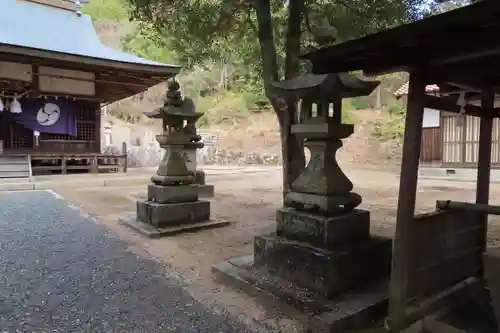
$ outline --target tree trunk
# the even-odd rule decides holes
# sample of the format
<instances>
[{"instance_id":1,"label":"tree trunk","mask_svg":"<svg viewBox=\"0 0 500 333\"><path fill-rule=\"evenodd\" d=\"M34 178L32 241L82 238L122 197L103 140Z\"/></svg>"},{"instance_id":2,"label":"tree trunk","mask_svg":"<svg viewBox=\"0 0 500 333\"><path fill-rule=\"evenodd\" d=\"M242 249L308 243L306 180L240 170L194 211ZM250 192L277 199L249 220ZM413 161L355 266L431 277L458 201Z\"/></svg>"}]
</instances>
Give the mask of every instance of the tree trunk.
<instances>
[{"instance_id":1,"label":"tree trunk","mask_svg":"<svg viewBox=\"0 0 500 333\"><path fill-rule=\"evenodd\" d=\"M296 136L291 133L291 125L295 124L298 120L297 103L295 100L285 101L273 94L273 90L270 83L279 79L276 53L272 25L272 20L270 6L270 0L258 0L254 3L258 24L258 31L263 67L264 84L268 98L269 98L278 118L282 148L283 174L283 191L284 195L288 192L293 181L297 178L304 167L305 163L305 159L303 143ZM304 4L304 0L291 0L289 3L289 14L286 52L285 77L288 79L295 77L299 74L299 62L301 27L301 21Z\"/></svg>"},{"instance_id":2,"label":"tree trunk","mask_svg":"<svg viewBox=\"0 0 500 333\"><path fill-rule=\"evenodd\" d=\"M258 36L260 45L263 69L263 75L264 85L268 98L273 102L274 97L272 94L271 82L279 80L278 71L276 50L274 42L270 0L256 0L254 3L258 25Z\"/></svg>"},{"instance_id":3,"label":"tree trunk","mask_svg":"<svg viewBox=\"0 0 500 333\"><path fill-rule=\"evenodd\" d=\"M303 141L299 140L296 135L291 133L291 125L297 122L294 117L297 117L297 104L293 102L288 102L284 110L277 112L280 129L281 142L282 146L283 174L283 195L285 195L290 189L291 184L298 178L305 166L305 158Z\"/></svg>"},{"instance_id":4,"label":"tree trunk","mask_svg":"<svg viewBox=\"0 0 500 333\"><path fill-rule=\"evenodd\" d=\"M294 180L298 178L305 166L305 158L303 141L295 135L291 133L291 126L299 121L298 109L296 100L287 100L287 112L283 112L278 115L280 125L282 145L283 171L283 190L284 194L289 191L290 187ZM300 65L299 61L301 37L301 33L302 17L305 9L304 0L290 0L288 4L289 13L288 20L288 27L286 45L285 72L285 79L289 80L297 77L300 73Z\"/></svg>"},{"instance_id":5,"label":"tree trunk","mask_svg":"<svg viewBox=\"0 0 500 333\"><path fill-rule=\"evenodd\" d=\"M289 0L288 7L289 11L287 36L286 43L285 75L286 80L292 79L296 77L300 74L300 66L299 61L300 49L301 35L302 17L305 9L304 0Z\"/></svg>"}]
</instances>

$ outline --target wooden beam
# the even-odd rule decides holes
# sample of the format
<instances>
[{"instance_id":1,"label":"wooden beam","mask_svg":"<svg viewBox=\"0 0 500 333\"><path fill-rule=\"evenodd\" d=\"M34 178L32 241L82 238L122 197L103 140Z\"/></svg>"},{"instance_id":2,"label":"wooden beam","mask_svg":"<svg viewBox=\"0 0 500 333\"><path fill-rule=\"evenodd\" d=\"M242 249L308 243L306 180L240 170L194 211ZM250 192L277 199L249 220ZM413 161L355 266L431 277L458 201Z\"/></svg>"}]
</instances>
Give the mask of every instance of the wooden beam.
<instances>
[{"instance_id":1,"label":"wooden beam","mask_svg":"<svg viewBox=\"0 0 500 333\"><path fill-rule=\"evenodd\" d=\"M439 97L428 95L423 96L423 102L424 106L430 108L438 110L451 112L456 113L460 113L461 107L456 104L456 100L448 97ZM485 115L481 107L469 104L465 106L465 114L480 117Z\"/></svg>"},{"instance_id":2,"label":"wooden beam","mask_svg":"<svg viewBox=\"0 0 500 333\"><path fill-rule=\"evenodd\" d=\"M455 113L460 113L461 107L456 104L456 100L452 98L448 97L436 97L438 96L425 95L424 100L424 106L433 109ZM482 117L486 116L494 118L500 117L500 108L491 108L486 111L482 107L470 104L465 105L465 114L478 117Z\"/></svg>"},{"instance_id":3,"label":"wooden beam","mask_svg":"<svg viewBox=\"0 0 500 333\"><path fill-rule=\"evenodd\" d=\"M412 72L410 77L402 157L395 235L393 242L393 254L389 298L389 305L387 321L387 325L391 331L399 331L406 326L406 310L408 299L409 280L412 264L412 251L414 235L413 230L414 217L418 175L419 158L421 147L425 90L426 84L424 79L418 73Z\"/></svg>"},{"instance_id":4,"label":"wooden beam","mask_svg":"<svg viewBox=\"0 0 500 333\"><path fill-rule=\"evenodd\" d=\"M55 97L63 99L64 98L72 99L76 100L89 101L100 102L104 101L104 98L100 96L71 95L67 94L59 93L51 93L45 92L40 94L36 94L36 95L31 92L30 92L26 95L32 98L39 98L40 96Z\"/></svg>"},{"instance_id":5,"label":"wooden beam","mask_svg":"<svg viewBox=\"0 0 500 333\"><path fill-rule=\"evenodd\" d=\"M12 61L27 63L34 63L35 61L41 65L46 64L64 69L68 69L72 68L82 70L88 70L94 67L98 71L103 69L114 70L119 70L151 76L165 76L165 80L174 76L180 72L182 67L170 65L162 66L150 64L121 62L110 59L103 59L93 58L82 55L76 55L63 53L59 53L47 50L35 49L27 48L14 45L4 44L0 44L0 53L6 54L6 57ZM61 62L61 65L56 65L56 62Z\"/></svg>"},{"instance_id":6,"label":"wooden beam","mask_svg":"<svg viewBox=\"0 0 500 333\"><path fill-rule=\"evenodd\" d=\"M62 75L44 74L38 74L39 77L47 77L51 78L64 79L76 81L89 82L108 84L114 85L118 85L134 87L144 88L146 89L150 87L150 86L145 84L135 83L120 81L113 81L97 79L92 79L80 78L69 76Z\"/></svg>"},{"instance_id":7,"label":"wooden beam","mask_svg":"<svg viewBox=\"0 0 500 333\"><path fill-rule=\"evenodd\" d=\"M465 86L470 88L479 92L485 89L500 83L500 51L496 46L496 54L491 54L476 58L449 63L437 64L430 67L426 70L426 78L431 82L448 82L457 86Z\"/></svg>"}]
</instances>

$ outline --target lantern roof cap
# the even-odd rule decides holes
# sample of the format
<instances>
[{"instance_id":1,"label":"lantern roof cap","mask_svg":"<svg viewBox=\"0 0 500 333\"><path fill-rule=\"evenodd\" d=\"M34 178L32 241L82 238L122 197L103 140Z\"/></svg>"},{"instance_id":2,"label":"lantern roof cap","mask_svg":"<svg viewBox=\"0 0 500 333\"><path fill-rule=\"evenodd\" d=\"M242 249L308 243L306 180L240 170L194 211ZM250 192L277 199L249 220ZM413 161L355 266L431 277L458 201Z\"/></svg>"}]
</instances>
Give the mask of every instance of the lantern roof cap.
<instances>
[{"instance_id":1,"label":"lantern roof cap","mask_svg":"<svg viewBox=\"0 0 500 333\"><path fill-rule=\"evenodd\" d=\"M357 76L348 73L326 74L312 74L308 73L292 79L278 82L271 83L275 90L276 94L286 98L292 97L299 98L307 98L313 101L319 101L332 100L336 98L348 98L362 96L366 96L372 93L376 87L380 84L380 81L369 80L363 79Z\"/></svg>"}]
</instances>

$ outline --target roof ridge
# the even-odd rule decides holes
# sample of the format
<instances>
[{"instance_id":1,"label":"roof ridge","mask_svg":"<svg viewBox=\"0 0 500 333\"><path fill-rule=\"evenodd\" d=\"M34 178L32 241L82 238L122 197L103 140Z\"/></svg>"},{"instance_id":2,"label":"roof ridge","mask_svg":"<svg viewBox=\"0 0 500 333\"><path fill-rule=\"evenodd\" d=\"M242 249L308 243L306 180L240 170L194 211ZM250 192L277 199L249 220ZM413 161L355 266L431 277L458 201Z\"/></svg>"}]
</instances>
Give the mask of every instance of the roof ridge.
<instances>
[{"instance_id":1,"label":"roof ridge","mask_svg":"<svg viewBox=\"0 0 500 333\"><path fill-rule=\"evenodd\" d=\"M23 1L30 2L38 4L56 8L72 11L76 12L77 14L81 14L81 1L79 0L21 0Z\"/></svg>"},{"instance_id":2,"label":"roof ridge","mask_svg":"<svg viewBox=\"0 0 500 333\"><path fill-rule=\"evenodd\" d=\"M2 29L0 29L0 48L16 53L28 53L32 51L23 48L35 49L39 51L63 54L123 63L147 66L162 67L166 71L170 72L172 67L178 71L178 67L153 61L107 46L99 39L95 28L89 15L78 16L68 10L60 10L50 6L40 5L32 0L0 0L0 12L11 13L4 17ZM21 21L16 18L21 16L25 19ZM66 33L61 33L62 29Z\"/></svg>"}]
</instances>

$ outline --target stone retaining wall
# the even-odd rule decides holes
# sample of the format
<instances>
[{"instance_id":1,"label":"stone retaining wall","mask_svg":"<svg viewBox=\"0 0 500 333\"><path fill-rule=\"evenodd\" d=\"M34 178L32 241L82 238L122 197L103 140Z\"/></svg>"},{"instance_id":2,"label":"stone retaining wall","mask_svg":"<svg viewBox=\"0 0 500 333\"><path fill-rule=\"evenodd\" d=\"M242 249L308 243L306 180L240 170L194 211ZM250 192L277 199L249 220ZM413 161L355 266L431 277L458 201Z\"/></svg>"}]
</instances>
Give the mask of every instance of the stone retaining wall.
<instances>
[{"instance_id":1,"label":"stone retaining wall","mask_svg":"<svg viewBox=\"0 0 500 333\"><path fill-rule=\"evenodd\" d=\"M277 155L262 155L255 153L248 153L241 151L227 150L219 148L217 145L219 138L218 133L200 133L206 146L197 151L197 165L204 165L281 165L281 156ZM156 143L143 146L131 146L127 147L128 165L131 167L155 166L159 164L164 152ZM109 145L102 149L103 154L117 155L121 155L121 146Z\"/></svg>"}]
</instances>

